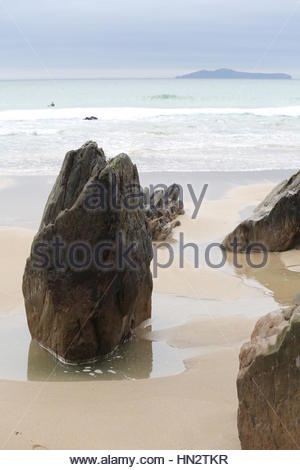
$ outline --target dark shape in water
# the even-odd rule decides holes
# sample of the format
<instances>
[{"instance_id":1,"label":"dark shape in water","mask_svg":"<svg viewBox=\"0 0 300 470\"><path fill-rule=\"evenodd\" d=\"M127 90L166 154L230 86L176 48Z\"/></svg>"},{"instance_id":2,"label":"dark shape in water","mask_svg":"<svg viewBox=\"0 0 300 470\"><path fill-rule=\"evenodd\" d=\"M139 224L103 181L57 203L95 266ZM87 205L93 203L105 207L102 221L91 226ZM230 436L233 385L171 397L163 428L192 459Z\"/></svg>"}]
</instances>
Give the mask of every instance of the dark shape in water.
<instances>
[{"instance_id":1,"label":"dark shape in water","mask_svg":"<svg viewBox=\"0 0 300 470\"><path fill-rule=\"evenodd\" d=\"M118 348L112 353L93 362L84 364L74 365L66 364L59 361L52 355L38 345L37 341L31 341L28 356L28 362L27 379L33 381L74 381L97 380L143 379L151 377L153 356L151 341L143 340L134 338Z\"/></svg>"},{"instance_id":2,"label":"dark shape in water","mask_svg":"<svg viewBox=\"0 0 300 470\"><path fill-rule=\"evenodd\" d=\"M36 341L31 341L28 354L27 379L31 381L60 381L133 380L162 377L182 373L185 369L183 357L180 351L163 342L152 342L148 340L135 337L133 337L128 341L120 346L112 353L93 362L79 365L72 365L63 363L50 354L44 349L40 347Z\"/></svg>"}]
</instances>

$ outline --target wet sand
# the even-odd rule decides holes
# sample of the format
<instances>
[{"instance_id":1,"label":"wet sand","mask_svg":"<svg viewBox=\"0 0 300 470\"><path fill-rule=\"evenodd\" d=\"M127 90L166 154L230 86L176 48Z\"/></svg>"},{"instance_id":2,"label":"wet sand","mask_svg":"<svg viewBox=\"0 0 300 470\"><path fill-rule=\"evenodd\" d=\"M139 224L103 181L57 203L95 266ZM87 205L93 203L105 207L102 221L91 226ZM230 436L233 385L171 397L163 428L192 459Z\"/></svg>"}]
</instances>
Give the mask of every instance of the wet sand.
<instances>
[{"instance_id":1,"label":"wet sand","mask_svg":"<svg viewBox=\"0 0 300 470\"><path fill-rule=\"evenodd\" d=\"M30 248L34 232L30 230L10 228L1 228L0 233L0 313L7 313L13 310L20 305L23 301L22 291L20 287L22 283L22 278L24 270L26 258L30 252Z\"/></svg>"},{"instance_id":2,"label":"wet sand","mask_svg":"<svg viewBox=\"0 0 300 470\"><path fill-rule=\"evenodd\" d=\"M139 337L151 341L162 341L181 351L185 359L185 371L175 375L152 379L74 382L48 382L0 380L0 446L5 449L33 449L37 448L62 449L239 449L236 421L237 400L235 383L238 369L238 355L241 344L248 339L258 317L291 300L297 291L297 268L300 258L297 253L272 254L265 268L261 270L248 267L241 254L242 268L233 268L230 256L222 269L208 268L202 260L198 269L193 268L193 253L188 253L183 270L177 266L180 231L184 233L185 241L197 243L203 252L207 243L221 240L245 214L246 210L259 202L281 177L277 174L258 183L254 174L247 176L246 184L236 187L229 183L223 184L223 193L205 199L196 221L190 219L192 207L187 202L187 213L180 217L182 225L175 230L172 244L175 262L167 269L160 269L154 283L154 303L158 312L153 321L139 328L137 333ZM0 230L1 252L1 297L0 310L4 316L19 308L22 301L21 278L33 231L12 227ZM162 263L167 256L166 249L160 247L157 254ZM40 217L38 213L31 218L36 220Z\"/></svg>"}]
</instances>

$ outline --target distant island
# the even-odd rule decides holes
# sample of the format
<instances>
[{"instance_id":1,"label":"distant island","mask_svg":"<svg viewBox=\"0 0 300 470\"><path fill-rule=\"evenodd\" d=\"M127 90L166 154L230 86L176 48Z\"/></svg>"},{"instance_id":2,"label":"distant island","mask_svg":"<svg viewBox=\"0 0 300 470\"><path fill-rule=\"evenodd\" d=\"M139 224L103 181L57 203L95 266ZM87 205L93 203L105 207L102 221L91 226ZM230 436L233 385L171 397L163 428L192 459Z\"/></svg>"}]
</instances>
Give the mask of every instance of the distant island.
<instances>
[{"instance_id":1,"label":"distant island","mask_svg":"<svg viewBox=\"0 0 300 470\"><path fill-rule=\"evenodd\" d=\"M263 79L286 80L291 80L293 76L283 73L261 73L241 72L232 70L230 69L223 68L213 71L203 70L175 77L178 79Z\"/></svg>"}]
</instances>

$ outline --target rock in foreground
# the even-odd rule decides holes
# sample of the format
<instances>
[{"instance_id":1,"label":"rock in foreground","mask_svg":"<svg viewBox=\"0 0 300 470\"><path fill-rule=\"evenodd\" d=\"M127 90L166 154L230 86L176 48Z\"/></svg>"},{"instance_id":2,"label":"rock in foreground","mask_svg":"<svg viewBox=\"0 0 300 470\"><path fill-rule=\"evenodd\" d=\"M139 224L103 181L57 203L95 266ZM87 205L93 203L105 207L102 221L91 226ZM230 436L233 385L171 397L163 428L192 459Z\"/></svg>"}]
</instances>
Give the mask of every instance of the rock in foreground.
<instances>
[{"instance_id":1,"label":"rock in foreground","mask_svg":"<svg viewBox=\"0 0 300 470\"><path fill-rule=\"evenodd\" d=\"M242 449L300 449L300 306L294 306L285 308L262 317L257 323L251 337L251 342L244 344L240 353L240 368L237 381L237 386L239 402L238 421L238 428Z\"/></svg>"},{"instance_id":2,"label":"rock in foreground","mask_svg":"<svg viewBox=\"0 0 300 470\"><path fill-rule=\"evenodd\" d=\"M276 187L254 211L252 216L238 225L236 229L225 238L223 244L227 250L233 251L233 244L235 239L238 244L237 251L246 251L249 246L254 243L260 243L269 251L284 251L293 247L300 235L300 171L289 179L284 181Z\"/></svg>"},{"instance_id":3,"label":"rock in foreground","mask_svg":"<svg viewBox=\"0 0 300 470\"><path fill-rule=\"evenodd\" d=\"M77 150L69 152L66 156L61 170L47 202L39 230L33 242L30 256L27 261L23 281L23 291L29 328L33 339L61 359L72 362L87 361L111 351L131 335L135 327L151 316L152 276L150 270L152 255L151 236L145 216L143 207L131 205L137 208L128 210L124 202L132 192L131 185L139 185L139 177L136 167L127 155L122 154L107 162L103 152L94 142L89 142ZM105 207L98 208L100 186L105 189ZM119 252L133 245L129 260Z\"/></svg>"}]
</instances>

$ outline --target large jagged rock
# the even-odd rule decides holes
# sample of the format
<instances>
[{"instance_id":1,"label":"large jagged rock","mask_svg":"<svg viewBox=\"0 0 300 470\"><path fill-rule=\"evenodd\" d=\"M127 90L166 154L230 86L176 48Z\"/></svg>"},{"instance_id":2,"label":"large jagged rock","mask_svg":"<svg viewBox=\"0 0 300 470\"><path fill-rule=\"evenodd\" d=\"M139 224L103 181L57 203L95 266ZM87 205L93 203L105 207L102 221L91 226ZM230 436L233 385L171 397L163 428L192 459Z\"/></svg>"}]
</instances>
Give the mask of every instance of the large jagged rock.
<instances>
[{"instance_id":1,"label":"large jagged rock","mask_svg":"<svg viewBox=\"0 0 300 470\"><path fill-rule=\"evenodd\" d=\"M226 237L223 244L227 250L232 251L232 245L235 238L238 244L237 251L246 251L249 246L254 243L260 243L269 251L284 251L293 247L300 235L300 172L296 172L289 180L285 180L276 187L254 211L252 216L238 225L235 230Z\"/></svg>"},{"instance_id":2,"label":"large jagged rock","mask_svg":"<svg viewBox=\"0 0 300 470\"><path fill-rule=\"evenodd\" d=\"M237 386L239 402L238 419L238 428L242 449L300 449L300 306L286 307L262 317L257 323L251 337L251 341L243 345L240 354L240 368L237 381Z\"/></svg>"},{"instance_id":3,"label":"large jagged rock","mask_svg":"<svg viewBox=\"0 0 300 470\"><path fill-rule=\"evenodd\" d=\"M27 261L23 281L23 291L28 323L32 338L58 357L71 362L87 361L111 351L131 335L135 327L151 316L152 276L150 270L152 255L151 236L143 207L128 210L124 203L127 196L132 193L131 185L139 185L139 177L136 167L127 155L122 154L107 162L103 151L93 142L88 142L78 150L67 153L61 170L47 202L39 230L33 242L30 256ZM74 251L70 262L70 247L81 242L92 249L90 264L84 250ZM106 207L96 209L99 183L106 191ZM119 247L121 239L123 252L134 242L134 248L129 252L130 262L122 258ZM111 244L98 251L97 265L95 265L93 251L103 240ZM58 241L64 244L59 253L52 243ZM99 261L105 263L106 267L99 266ZM115 194L115 203L112 202L112 194ZM86 258L86 265L82 267Z\"/></svg>"},{"instance_id":4,"label":"large jagged rock","mask_svg":"<svg viewBox=\"0 0 300 470\"><path fill-rule=\"evenodd\" d=\"M174 183L165 190L159 188L150 195L149 190L145 190L146 214L150 229L153 241L162 241L168 239L171 235L174 228L180 225L180 221L176 219L178 215L184 214L184 209L180 186Z\"/></svg>"}]
</instances>

